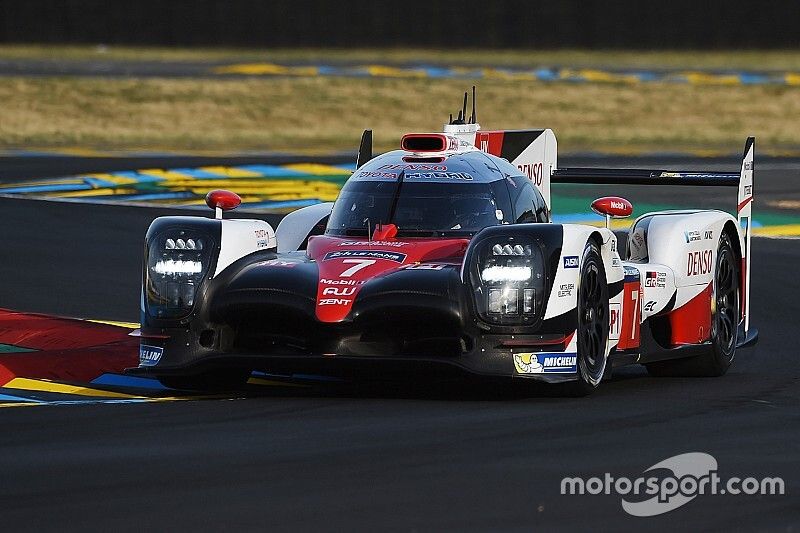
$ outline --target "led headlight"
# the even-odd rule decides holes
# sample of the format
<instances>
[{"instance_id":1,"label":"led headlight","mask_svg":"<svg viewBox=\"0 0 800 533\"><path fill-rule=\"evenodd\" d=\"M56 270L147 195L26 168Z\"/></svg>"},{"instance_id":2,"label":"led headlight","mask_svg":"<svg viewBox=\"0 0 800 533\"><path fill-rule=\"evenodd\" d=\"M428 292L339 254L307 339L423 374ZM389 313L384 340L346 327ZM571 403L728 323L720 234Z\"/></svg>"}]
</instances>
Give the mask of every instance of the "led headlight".
<instances>
[{"instance_id":1,"label":"led headlight","mask_svg":"<svg viewBox=\"0 0 800 533\"><path fill-rule=\"evenodd\" d=\"M503 288L490 288L488 291L488 307L489 313L495 314L518 315L518 296L519 290L515 288L505 287Z\"/></svg>"},{"instance_id":2,"label":"led headlight","mask_svg":"<svg viewBox=\"0 0 800 533\"><path fill-rule=\"evenodd\" d=\"M478 314L488 322L503 325L520 325L531 324L536 321L544 292L544 262L539 246L525 238L510 236L494 236L476 244L476 253L472 255L473 261L471 280Z\"/></svg>"},{"instance_id":3,"label":"led headlight","mask_svg":"<svg viewBox=\"0 0 800 533\"><path fill-rule=\"evenodd\" d=\"M150 240L147 251L147 269L145 275L146 296L149 314L158 318L177 318L187 315L193 307L197 291L210 266L211 256L210 236L202 232L185 229L166 230Z\"/></svg>"}]
</instances>

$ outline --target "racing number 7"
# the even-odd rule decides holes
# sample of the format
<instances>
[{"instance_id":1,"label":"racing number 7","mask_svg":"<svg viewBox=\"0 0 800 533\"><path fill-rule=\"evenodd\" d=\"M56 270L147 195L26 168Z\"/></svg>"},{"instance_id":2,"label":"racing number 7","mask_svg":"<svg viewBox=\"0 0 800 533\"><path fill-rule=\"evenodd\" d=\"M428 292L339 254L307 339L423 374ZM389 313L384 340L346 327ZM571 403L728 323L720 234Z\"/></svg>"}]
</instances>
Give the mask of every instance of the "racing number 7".
<instances>
[{"instance_id":1,"label":"racing number 7","mask_svg":"<svg viewBox=\"0 0 800 533\"><path fill-rule=\"evenodd\" d=\"M341 262L349 264L355 264L351 267L342 272L340 276L343 277L350 277L362 269L375 263L376 263L376 260L368 259L345 259Z\"/></svg>"},{"instance_id":2,"label":"racing number 7","mask_svg":"<svg viewBox=\"0 0 800 533\"><path fill-rule=\"evenodd\" d=\"M639 314L639 291L631 291L631 299L634 301L632 326L631 339L637 339L636 332L637 327L641 321Z\"/></svg>"}]
</instances>

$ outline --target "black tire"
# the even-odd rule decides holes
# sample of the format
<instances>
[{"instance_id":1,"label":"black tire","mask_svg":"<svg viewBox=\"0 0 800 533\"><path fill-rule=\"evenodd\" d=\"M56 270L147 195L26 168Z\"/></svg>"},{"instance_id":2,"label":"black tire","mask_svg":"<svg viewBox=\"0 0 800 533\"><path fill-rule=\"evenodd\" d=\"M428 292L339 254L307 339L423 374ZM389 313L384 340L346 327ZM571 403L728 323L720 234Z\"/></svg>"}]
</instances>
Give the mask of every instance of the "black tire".
<instances>
[{"instance_id":1,"label":"black tire","mask_svg":"<svg viewBox=\"0 0 800 533\"><path fill-rule=\"evenodd\" d=\"M158 378L159 382L166 387L177 390L192 391L209 391L214 392L241 389L247 382L250 375L249 371L237 369L230 369L226 370L209 371L204 373L193 375L169 376L162 376Z\"/></svg>"},{"instance_id":2,"label":"black tire","mask_svg":"<svg viewBox=\"0 0 800 533\"><path fill-rule=\"evenodd\" d=\"M565 385L567 394L574 396L585 396L595 390L604 377L608 363L606 352L609 332L609 297L607 279L599 248L595 241L590 241L585 248L582 259L578 288L577 368L578 366L577 380Z\"/></svg>"},{"instance_id":3,"label":"black tire","mask_svg":"<svg viewBox=\"0 0 800 533\"><path fill-rule=\"evenodd\" d=\"M689 358L651 363L646 366L651 375L659 377L715 377L724 375L732 363L738 341L738 328L740 313L740 290L739 261L733 249L730 237L727 233L723 233L719 243L713 283L712 308L711 345L706 353Z\"/></svg>"}]
</instances>

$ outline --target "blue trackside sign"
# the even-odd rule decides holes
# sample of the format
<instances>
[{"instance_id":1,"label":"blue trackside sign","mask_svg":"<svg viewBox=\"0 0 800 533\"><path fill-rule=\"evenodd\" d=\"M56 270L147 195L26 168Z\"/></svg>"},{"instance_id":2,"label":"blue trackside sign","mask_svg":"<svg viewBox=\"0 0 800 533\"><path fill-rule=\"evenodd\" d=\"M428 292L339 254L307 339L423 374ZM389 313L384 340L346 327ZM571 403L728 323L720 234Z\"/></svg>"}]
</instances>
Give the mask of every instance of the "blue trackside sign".
<instances>
[{"instance_id":1,"label":"blue trackside sign","mask_svg":"<svg viewBox=\"0 0 800 533\"><path fill-rule=\"evenodd\" d=\"M579 264L579 260L578 256L564 256L564 268L578 268Z\"/></svg>"}]
</instances>

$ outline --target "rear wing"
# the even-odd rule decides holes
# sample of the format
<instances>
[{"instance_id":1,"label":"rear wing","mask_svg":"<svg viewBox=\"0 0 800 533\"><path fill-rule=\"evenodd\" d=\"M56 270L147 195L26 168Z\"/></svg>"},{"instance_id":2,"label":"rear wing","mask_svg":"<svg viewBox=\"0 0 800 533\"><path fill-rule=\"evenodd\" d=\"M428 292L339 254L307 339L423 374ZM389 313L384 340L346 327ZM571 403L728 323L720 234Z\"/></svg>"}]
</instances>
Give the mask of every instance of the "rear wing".
<instances>
[{"instance_id":1,"label":"rear wing","mask_svg":"<svg viewBox=\"0 0 800 533\"><path fill-rule=\"evenodd\" d=\"M608 184L637 185L668 185L738 187L737 207L737 219L743 235L744 244L742 268L744 284L743 307L745 331L749 330L750 276L750 258L751 236L755 138L751 137L747 139L739 172L670 171L666 170L587 168L568 168L552 170L551 183Z\"/></svg>"}]
</instances>

